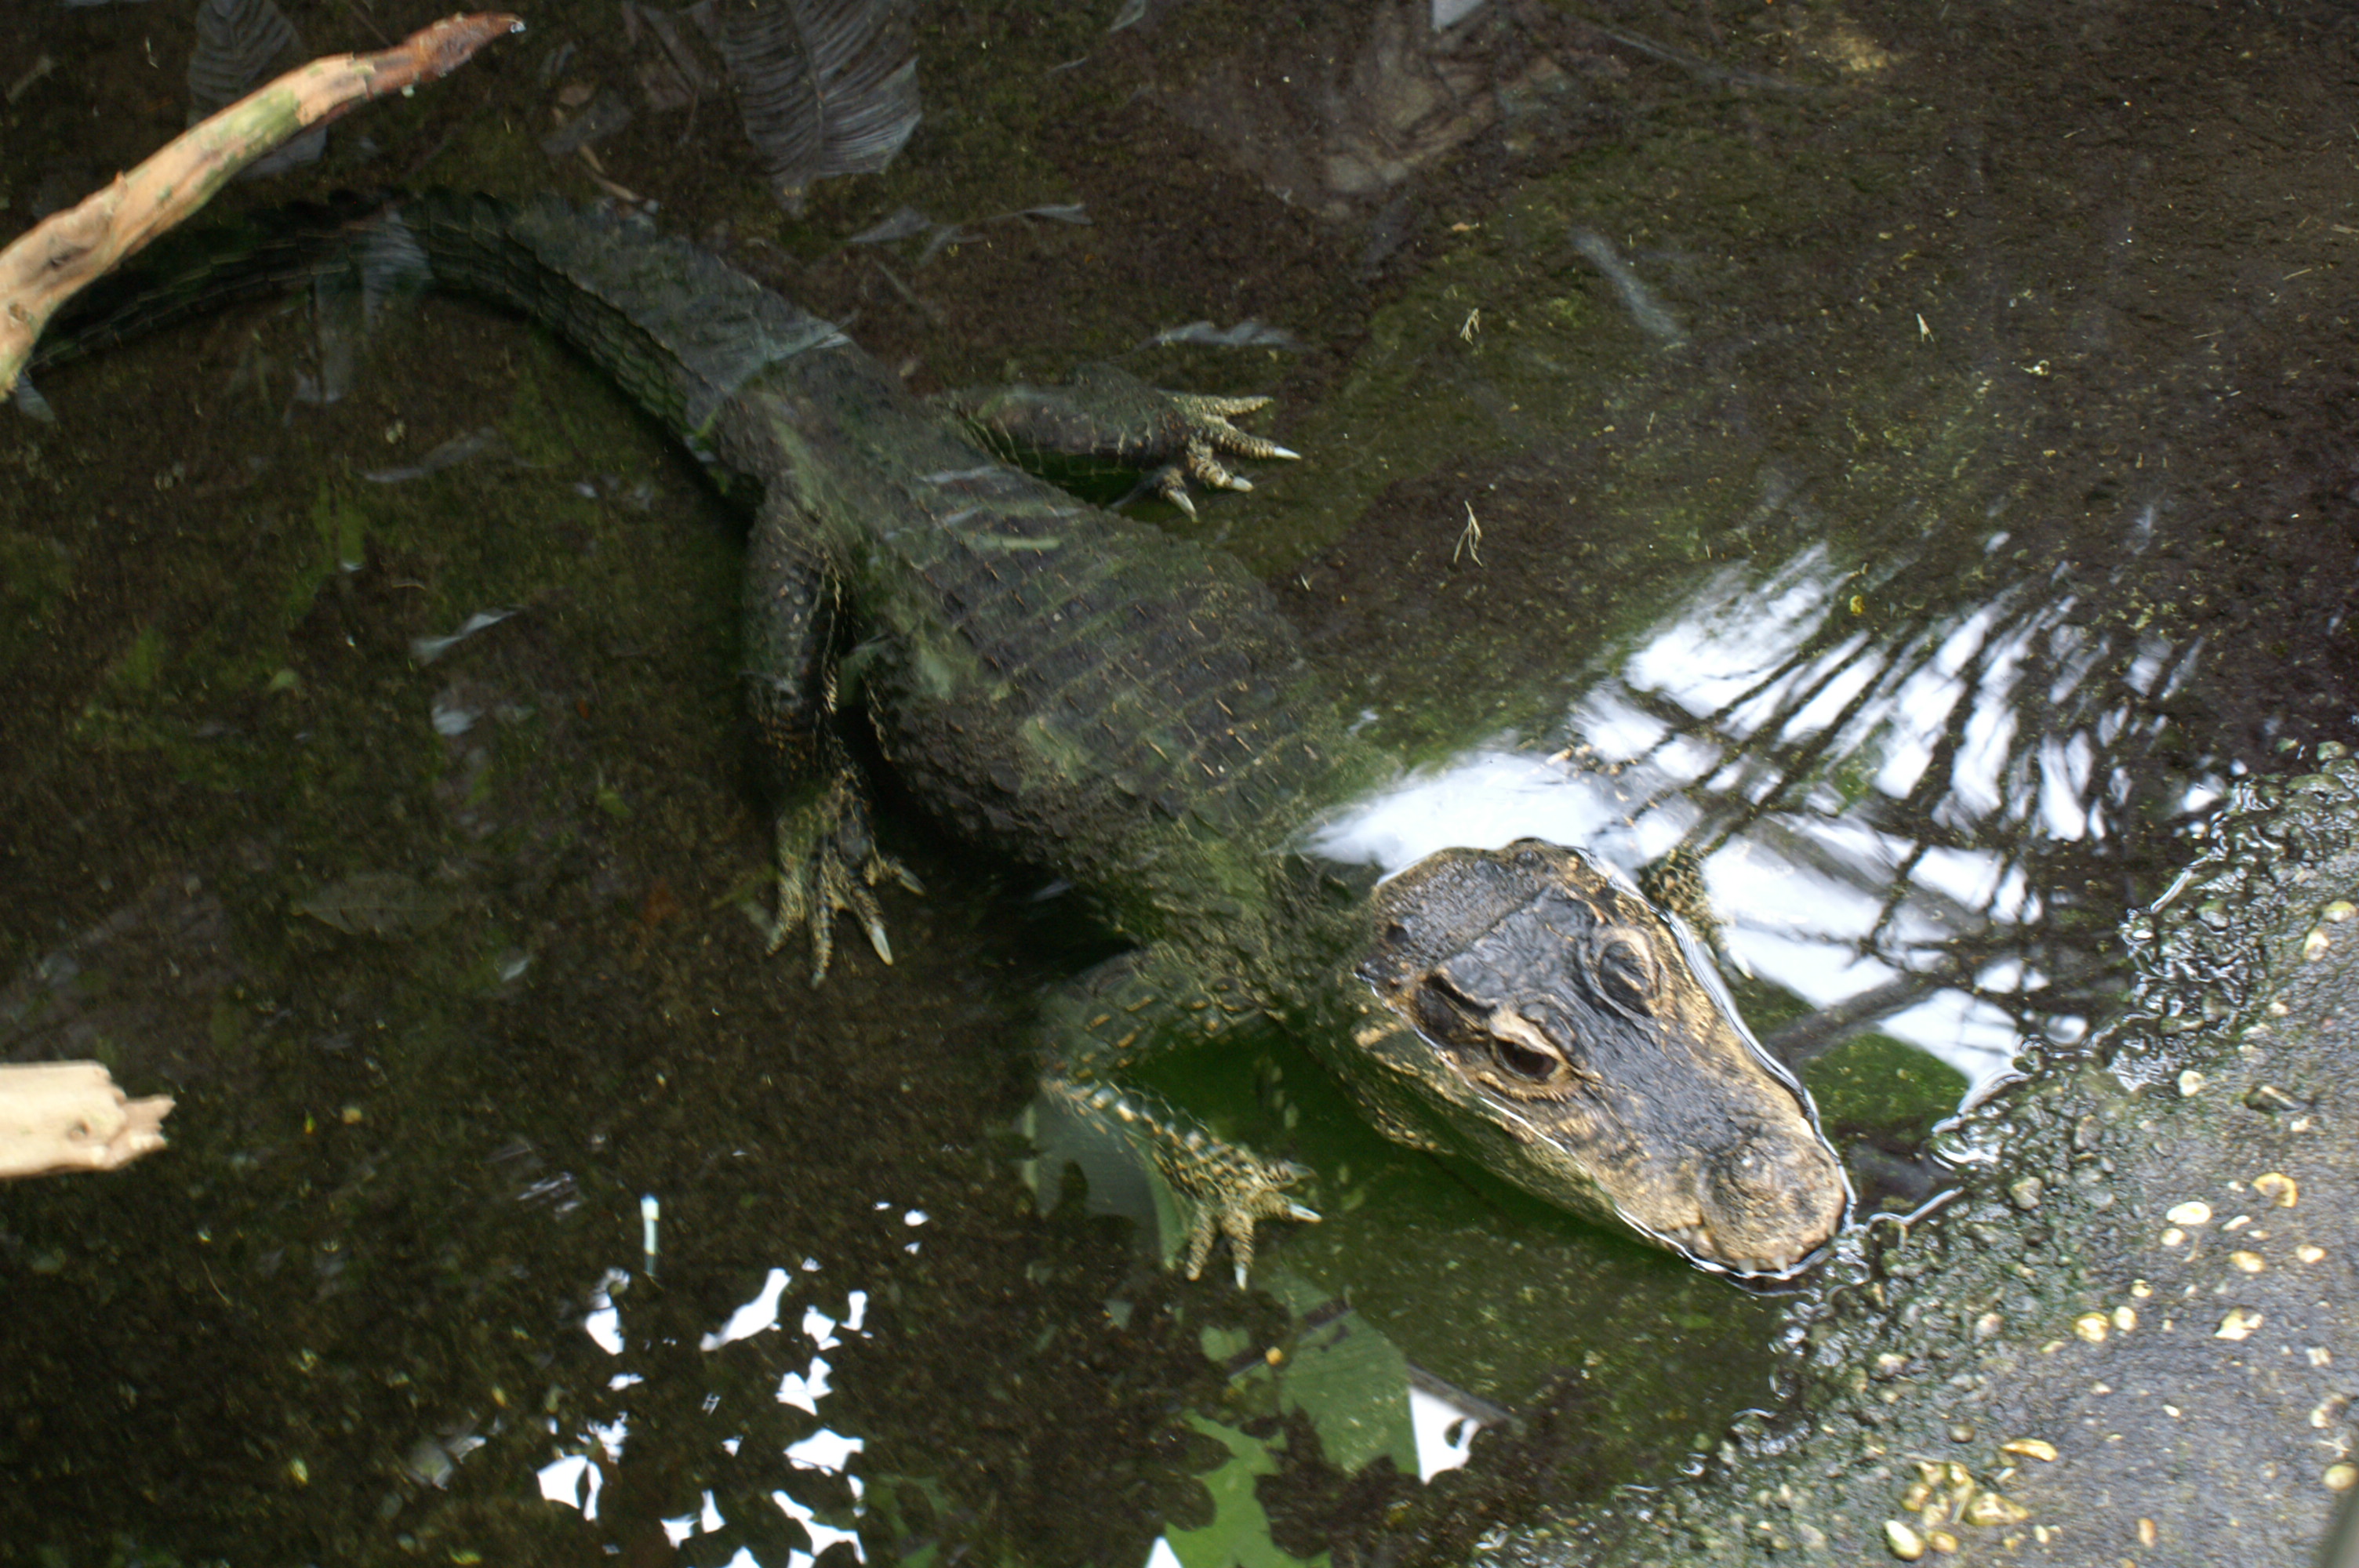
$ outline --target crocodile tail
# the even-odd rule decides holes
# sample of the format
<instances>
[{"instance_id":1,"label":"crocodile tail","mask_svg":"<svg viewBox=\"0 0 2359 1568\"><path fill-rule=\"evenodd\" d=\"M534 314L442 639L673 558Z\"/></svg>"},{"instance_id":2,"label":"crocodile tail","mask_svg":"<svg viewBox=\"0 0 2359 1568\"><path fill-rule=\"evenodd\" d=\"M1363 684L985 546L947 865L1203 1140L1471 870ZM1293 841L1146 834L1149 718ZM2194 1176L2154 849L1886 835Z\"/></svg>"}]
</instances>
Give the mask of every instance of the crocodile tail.
<instances>
[{"instance_id":1,"label":"crocodile tail","mask_svg":"<svg viewBox=\"0 0 2359 1568\"><path fill-rule=\"evenodd\" d=\"M99 279L73 297L49 324L27 363L33 373L61 365L245 300L289 293L353 265L356 242L373 233L384 212L384 199L342 196L321 202L306 202L174 232L161 237L130 265Z\"/></svg>"},{"instance_id":2,"label":"crocodile tail","mask_svg":"<svg viewBox=\"0 0 2359 1568\"><path fill-rule=\"evenodd\" d=\"M437 284L503 304L549 326L591 359L672 430L692 440L701 438L723 406L749 379L772 364L817 350L857 351L833 324L796 308L726 264L683 241L661 235L647 222L582 211L547 195L518 205L486 197L432 192L398 202L386 219L416 243Z\"/></svg>"},{"instance_id":3,"label":"crocodile tail","mask_svg":"<svg viewBox=\"0 0 2359 1568\"><path fill-rule=\"evenodd\" d=\"M30 364L38 372L247 298L295 290L329 278L346 278L371 298L426 287L442 287L506 306L549 326L599 365L677 434L697 443L729 396L763 368L814 349L858 352L832 323L800 310L709 254L658 232L647 222L571 207L551 195L516 204L488 197L436 191L392 200L351 198L261 213L168 237L136 266L101 282L46 332Z\"/></svg>"}]
</instances>

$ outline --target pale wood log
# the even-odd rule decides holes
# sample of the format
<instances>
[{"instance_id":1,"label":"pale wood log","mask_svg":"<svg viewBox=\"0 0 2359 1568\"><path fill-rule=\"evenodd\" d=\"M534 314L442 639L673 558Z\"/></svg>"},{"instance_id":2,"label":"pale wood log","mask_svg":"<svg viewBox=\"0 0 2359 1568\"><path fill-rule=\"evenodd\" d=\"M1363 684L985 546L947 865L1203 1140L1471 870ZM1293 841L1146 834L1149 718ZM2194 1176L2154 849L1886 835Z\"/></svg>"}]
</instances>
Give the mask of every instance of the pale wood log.
<instances>
[{"instance_id":1,"label":"pale wood log","mask_svg":"<svg viewBox=\"0 0 2359 1568\"><path fill-rule=\"evenodd\" d=\"M114 1168L166 1145L160 1123L175 1104L168 1096L129 1100L103 1065L92 1060L0 1065L0 1178Z\"/></svg>"}]
</instances>

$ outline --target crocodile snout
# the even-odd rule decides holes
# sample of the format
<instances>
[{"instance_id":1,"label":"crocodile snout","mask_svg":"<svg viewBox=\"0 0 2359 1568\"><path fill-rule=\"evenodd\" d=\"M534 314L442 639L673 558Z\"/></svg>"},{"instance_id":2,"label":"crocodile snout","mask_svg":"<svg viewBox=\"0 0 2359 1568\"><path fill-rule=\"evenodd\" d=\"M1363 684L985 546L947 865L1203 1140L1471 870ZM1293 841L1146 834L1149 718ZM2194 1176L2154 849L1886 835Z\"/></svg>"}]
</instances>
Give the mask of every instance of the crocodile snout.
<instances>
[{"instance_id":1,"label":"crocodile snout","mask_svg":"<svg viewBox=\"0 0 2359 1568\"><path fill-rule=\"evenodd\" d=\"M1826 1244L1841 1225L1848 1202L1848 1189L1839 1162L1821 1139L1803 1140L1762 1133L1716 1152L1704 1168L1698 1199L1702 1219L1695 1254L1741 1274L1777 1276L1789 1273Z\"/></svg>"}]
</instances>

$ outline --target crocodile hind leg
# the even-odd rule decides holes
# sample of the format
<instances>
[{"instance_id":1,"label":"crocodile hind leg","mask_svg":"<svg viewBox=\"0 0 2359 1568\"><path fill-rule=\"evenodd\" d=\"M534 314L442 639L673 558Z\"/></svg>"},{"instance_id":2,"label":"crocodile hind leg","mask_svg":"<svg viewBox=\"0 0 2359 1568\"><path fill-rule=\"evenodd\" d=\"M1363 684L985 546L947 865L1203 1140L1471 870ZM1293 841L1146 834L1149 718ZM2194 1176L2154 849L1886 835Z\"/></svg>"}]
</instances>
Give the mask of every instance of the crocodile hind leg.
<instances>
[{"instance_id":1,"label":"crocodile hind leg","mask_svg":"<svg viewBox=\"0 0 2359 1568\"><path fill-rule=\"evenodd\" d=\"M1290 1197L1287 1189L1310 1173L1289 1161L1270 1159L1218 1138L1194 1119L1152 1095L1114 1082L1125 1069L1160 1053L1225 1036L1256 1021L1261 1011L1242 989L1225 982L1202 983L1178 953L1158 946L1114 957L1081 977L1053 996L1044 1011L1047 1045L1042 1088L1075 1115L1117 1131L1159 1172L1181 1205L1187 1231L1185 1273L1199 1278L1218 1239L1227 1238L1238 1288L1246 1284L1259 1223L1274 1219L1317 1221L1319 1214Z\"/></svg>"},{"instance_id":2,"label":"crocodile hind leg","mask_svg":"<svg viewBox=\"0 0 2359 1568\"><path fill-rule=\"evenodd\" d=\"M834 658L839 601L833 577L792 509L774 503L759 514L748 548L743 619L747 701L773 807L777 887L767 947L774 953L801 927L810 927L815 986L823 979L832 957L834 916L847 913L860 924L879 957L889 965L893 956L873 888L889 879L914 892L922 891L913 875L876 846L864 784L834 723L837 690Z\"/></svg>"},{"instance_id":3,"label":"crocodile hind leg","mask_svg":"<svg viewBox=\"0 0 2359 1568\"><path fill-rule=\"evenodd\" d=\"M1251 490L1251 481L1230 471L1223 459L1293 460L1299 454L1234 425L1233 418L1266 407L1268 397L1223 397L1163 391L1112 365L1084 366L1062 387L1016 386L947 393L939 402L971 434L1009 462L1053 481L1087 484L1106 475L1138 479L1133 493L1151 493L1194 515L1189 484L1239 491Z\"/></svg>"}]
</instances>

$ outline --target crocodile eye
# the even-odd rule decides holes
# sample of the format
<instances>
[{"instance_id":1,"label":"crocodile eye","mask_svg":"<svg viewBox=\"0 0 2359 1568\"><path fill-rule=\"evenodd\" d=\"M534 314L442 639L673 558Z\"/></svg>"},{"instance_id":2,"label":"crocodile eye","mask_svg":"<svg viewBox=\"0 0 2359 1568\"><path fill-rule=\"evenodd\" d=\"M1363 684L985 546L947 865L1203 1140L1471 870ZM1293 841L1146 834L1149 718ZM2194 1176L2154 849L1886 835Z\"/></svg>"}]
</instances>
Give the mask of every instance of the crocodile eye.
<instances>
[{"instance_id":1,"label":"crocodile eye","mask_svg":"<svg viewBox=\"0 0 2359 1568\"><path fill-rule=\"evenodd\" d=\"M1535 1085L1549 1083L1562 1073L1566 1065L1561 1057L1553 1053L1538 1049L1520 1042L1494 1034L1490 1040L1493 1054L1501 1067L1516 1077Z\"/></svg>"},{"instance_id":2,"label":"crocodile eye","mask_svg":"<svg viewBox=\"0 0 2359 1568\"><path fill-rule=\"evenodd\" d=\"M1651 1014L1658 986L1658 973L1652 950L1642 935L1624 929L1609 929L1597 934L1591 956L1590 973L1595 993L1608 1005L1634 1018Z\"/></svg>"}]
</instances>

